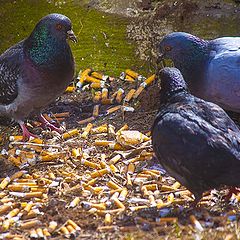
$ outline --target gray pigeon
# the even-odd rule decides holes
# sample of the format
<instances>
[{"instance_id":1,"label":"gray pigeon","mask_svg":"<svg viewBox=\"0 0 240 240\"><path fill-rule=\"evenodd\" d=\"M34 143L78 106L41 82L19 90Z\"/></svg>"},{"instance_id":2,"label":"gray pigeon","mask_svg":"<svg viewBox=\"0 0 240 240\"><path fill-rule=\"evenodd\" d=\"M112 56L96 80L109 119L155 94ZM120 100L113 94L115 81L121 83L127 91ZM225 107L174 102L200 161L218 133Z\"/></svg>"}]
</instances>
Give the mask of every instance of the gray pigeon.
<instances>
[{"instance_id":1,"label":"gray pigeon","mask_svg":"<svg viewBox=\"0 0 240 240\"><path fill-rule=\"evenodd\" d=\"M39 115L39 118L43 125L48 126L50 129L59 131L60 130L48 122L41 113L42 109L62 94L73 78L74 74L74 59L69 45L67 41L68 38L74 42L78 41L77 40L72 30L71 22L69 18L60 14L49 14L41 19L37 24L29 37L23 40L6 50L0 57L0 115L9 117L18 122L21 127L23 134L25 140L34 135L28 131L23 121L28 117L30 113L35 113Z\"/></svg>"}]
</instances>

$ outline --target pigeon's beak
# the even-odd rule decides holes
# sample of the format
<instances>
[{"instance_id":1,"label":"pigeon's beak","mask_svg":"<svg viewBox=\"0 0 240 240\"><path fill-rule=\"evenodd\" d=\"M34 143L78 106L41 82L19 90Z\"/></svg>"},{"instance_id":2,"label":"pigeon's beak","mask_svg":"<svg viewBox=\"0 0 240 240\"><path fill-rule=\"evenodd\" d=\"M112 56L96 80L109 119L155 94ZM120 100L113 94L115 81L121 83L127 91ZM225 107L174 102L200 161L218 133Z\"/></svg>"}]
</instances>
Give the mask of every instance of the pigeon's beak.
<instances>
[{"instance_id":1,"label":"pigeon's beak","mask_svg":"<svg viewBox=\"0 0 240 240\"><path fill-rule=\"evenodd\" d=\"M166 54L163 53L159 54L159 55L157 59L156 63L158 66L161 62L164 68L165 66L166 68L166 64L164 60L165 56L165 55Z\"/></svg>"},{"instance_id":2,"label":"pigeon's beak","mask_svg":"<svg viewBox=\"0 0 240 240\"><path fill-rule=\"evenodd\" d=\"M77 39L73 31L74 30L69 30L68 32L67 30L67 35L69 39L75 43L77 43Z\"/></svg>"}]
</instances>

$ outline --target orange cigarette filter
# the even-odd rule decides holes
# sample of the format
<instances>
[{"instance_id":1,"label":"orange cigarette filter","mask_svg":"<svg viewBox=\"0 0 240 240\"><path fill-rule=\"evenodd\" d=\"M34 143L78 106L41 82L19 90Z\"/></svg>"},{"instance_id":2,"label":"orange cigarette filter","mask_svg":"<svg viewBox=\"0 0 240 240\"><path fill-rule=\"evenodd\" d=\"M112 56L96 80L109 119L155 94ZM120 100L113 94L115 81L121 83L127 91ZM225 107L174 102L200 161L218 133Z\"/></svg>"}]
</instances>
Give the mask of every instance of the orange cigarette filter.
<instances>
[{"instance_id":1,"label":"orange cigarette filter","mask_svg":"<svg viewBox=\"0 0 240 240\"><path fill-rule=\"evenodd\" d=\"M115 183L111 180L107 182L107 186L112 189L121 189L122 187Z\"/></svg>"},{"instance_id":2,"label":"orange cigarette filter","mask_svg":"<svg viewBox=\"0 0 240 240\"><path fill-rule=\"evenodd\" d=\"M76 89L76 87L74 86L68 86L65 91L67 93L71 93L75 91Z\"/></svg>"},{"instance_id":3,"label":"orange cigarette filter","mask_svg":"<svg viewBox=\"0 0 240 240\"><path fill-rule=\"evenodd\" d=\"M135 89L131 89L127 94L124 99L124 102L128 102L132 99L134 94L135 94L136 90Z\"/></svg>"},{"instance_id":4,"label":"orange cigarette filter","mask_svg":"<svg viewBox=\"0 0 240 240\"><path fill-rule=\"evenodd\" d=\"M82 138L86 139L88 136L90 132L93 127L93 124L92 123L88 123L88 124L81 136Z\"/></svg>"},{"instance_id":5,"label":"orange cigarette filter","mask_svg":"<svg viewBox=\"0 0 240 240\"><path fill-rule=\"evenodd\" d=\"M152 75L144 81L147 86L148 86L156 79L156 75L154 74Z\"/></svg>"},{"instance_id":6,"label":"orange cigarette filter","mask_svg":"<svg viewBox=\"0 0 240 240\"><path fill-rule=\"evenodd\" d=\"M20 166L22 162L21 163L21 159L18 155L18 157L11 156L11 154L8 158L8 161L12 162L15 166L19 167Z\"/></svg>"},{"instance_id":7,"label":"orange cigarette filter","mask_svg":"<svg viewBox=\"0 0 240 240\"><path fill-rule=\"evenodd\" d=\"M70 234L73 234L77 231L71 226L73 225L66 225L66 227L68 230Z\"/></svg>"},{"instance_id":8,"label":"orange cigarette filter","mask_svg":"<svg viewBox=\"0 0 240 240\"><path fill-rule=\"evenodd\" d=\"M79 121L78 120L78 124L83 125L94 121L95 119L95 117L93 116L91 117L90 117L86 119Z\"/></svg>"},{"instance_id":9,"label":"orange cigarette filter","mask_svg":"<svg viewBox=\"0 0 240 240\"><path fill-rule=\"evenodd\" d=\"M20 229L24 230L25 229L30 229L38 226L42 224L41 223L39 220L31 220L33 221L29 221L25 223L21 223L20 225Z\"/></svg>"},{"instance_id":10,"label":"orange cigarette filter","mask_svg":"<svg viewBox=\"0 0 240 240\"><path fill-rule=\"evenodd\" d=\"M67 132L62 135L63 137L63 139L67 139L71 137L79 134L79 130L78 129L74 129L72 130L71 130Z\"/></svg>"},{"instance_id":11,"label":"orange cigarette filter","mask_svg":"<svg viewBox=\"0 0 240 240\"><path fill-rule=\"evenodd\" d=\"M116 164L121 158L121 156L122 155L118 154L109 160L109 164Z\"/></svg>"},{"instance_id":12,"label":"orange cigarette filter","mask_svg":"<svg viewBox=\"0 0 240 240\"><path fill-rule=\"evenodd\" d=\"M70 219L66 221L68 222L67 223L73 227L74 229L78 231L82 229L72 220Z\"/></svg>"},{"instance_id":13,"label":"orange cigarette filter","mask_svg":"<svg viewBox=\"0 0 240 240\"><path fill-rule=\"evenodd\" d=\"M90 87L94 89L98 89L106 87L105 86L105 82L101 81L99 82L95 82L91 83Z\"/></svg>"},{"instance_id":14,"label":"orange cigarette filter","mask_svg":"<svg viewBox=\"0 0 240 240\"><path fill-rule=\"evenodd\" d=\"M60 232L64 234L63 235L67 236L71 234L70 233L66 227L64 226L63 225L60 229Z\"/></svg>"},{"instance_id":15,"label":"orange cigarette filter","mask_svg":"<svg viewBox=\"0 0 240 240\"><path fill-rule=\"evenodd\" d=\"M126 75L124 80L130 83L131 83L135 82L135 78L132 77L128 75Z\"/></svg>"},{"instance_id":16,"label":"orange cigarette filter","mask_svg":"<svg viewBox=\"0 0 240 240\"><path fill-rule=\"evenodd\" d=\"M95 71L91 73L91 76L95 78L101 79L102 81L103 77L103 74Z\"/></svg>"},{"instance_id":17,"label":"orange cigarette filter","mask_svg":"<svg viewBox=\"0 0 240 240\"><path fill-rule=\"evenodd\" d=\"M86 74L85 80L86 82L93 83L101 83L101 80L98 79L94 77L87 75Z\"/></svg>"},{"instance_id":18,"label":"orange cigarette filter","mask_svg":"<svg viewBox=\"0 0 240 240\"><path fill-rule=\"evenodd\" d=\"M99 112L100 106L99 104L95 105L94 104L93 113L93 117L98 117L99 116Z\"/></svg>"},{"instance_id":19,"label":"orange cigarette filter","mask_svg":"<svg viewBox=\"0 0 240 240\"><path fill-rule=\"evenodd\" d=\"M86 166L96 169L100 169L101 168L100 165L90 161L83 159L81 159L81 163Z\"/></svg>"},{"instance_id":20,"label":"orange cigarette filter","mask_svg":"<svg viewBox=\"0 0 240 240\"><path fill-rule=\"evenodd\" d=\"M121 102L123 98L124 90L121 88L119 88L117 92L116 98L116 102L118 103L122 103Z\"/></svg>"},{"instance_id":21,"label":"orange cigarette filter","mask_svg":"<svg viewBox=\"0 0 240 240\"><path fill-rule=\"evenodd\" d=\"M128 192L127 188L123 188L119 196L119 200L121 201L125 201L126 197L128 193Z\"/></svg>"},{"instance_id":22,"label":"orange cigarette filter","mask_svg":"<svg viewBox=\"0 0 240 240\"><path fill-rule=\"evenodd\" d=\"M37 228L36 231L39 238L44 238L43 230L41 228Z\"/></svg>"},{"instance_id":23,"label":"orange cigarette filter","mask_svg":"<svg viewBox=\"0 0 240 240\"><path fill-rule=\"evenodd\" d=\"M5 189L10 182L11 181L10 177L5 177L7 178L4 178L0 184L0 189L3 190Z\"/></svg>"},{"instance_id":24,"label":"orange cigarette filter","mask_svg":"<svg viewBox=\"0 0 240 240\"><path fill-rule=\"evenodd\" d=\"M101 102L103 105L109 105L113 104L113 99L112 99L106 98L108 99L102 99Z\"/></svg>"},{"instance_id":25,"label":"orange cigarette filter","mask_svg":"<svg viewBox=\"0 0 240 240\"><path fill-rule=\"evenodd\" d=\"M79 197L75 197L69 205L69 208L73 208L77 206L80 202L80 198Z\"/></svg>"},{"instance_id":26,"label":"orange cigarette filter","mask_svg":"<svg viewBox=\"0 0 240 240\"><path fill-rule=\"evenodd\" d=\"M9 141L22 141L23 140L23 136L10 136L9 139Z\"/></svg>"},{"instance_id":27,"label":"orange cigarette filter","mask_svg":"<svg viewBox=\"0 0 240 240\"><path fill-rule=\"evenodd\" d=\"M120 105L116 105L118 106L115 106L107 110L106 113L107 115L117 111L120 110L122 106Z\"/></svg>"},{"instance_id":28,"label":"orange cigarette filter","mask_svg":"<svg viewBox=\"0 0 240 240\"><path fill-rule=\"evenodd\" d=\"M108 125L106 124L102 124L104 125L101 125L98 127L91 129L91 133L93 134L106 133L108 132Z\"/></svg>"},{"instance_id":29,"label":"orange cigarette filter","mask_svg":"<svg viewBox=\"0 0 240 240\"><path fill-rule=\"evenodd\" d=\"M52 221L49 223L48 230L51 234L52 233L56 230L57 226L58 225L56 221Z\"/></svg>"},{"instance_id":30,"label":"orange cigarette filter","mask_svg":"<svg viewBox=\"0 0 240 240\"><path fill-rule=\"evenodd\" d=\"M109 171L106 167L106 169L103 169L95 171L90 174L92 178L95 178L100 177L110 172Z\"/></svg>"},{"instance_id":31,"label":"orange cigarette filter","mask_svg":"<svg viewBox=\"0 0 240 240\"><path fill-rule=\"evenodd\" d=\"M10 180L12 181L23 176L26 172L27 171L19 171L15 173L10 177Z\"/></svg>"},{"instance_id":32,"label":"orange cigarette filter","mask_svg":"<svg viewBox=\"0 0 240 240\"><path fill-rule=\"evenodd\" d=\"M140 85L138 89L136 91L133 96L134 99L138 98L138 97L144 89L144 87Z\"/></svg>"},{"instance_id":33,"label":"orange cigarette filter","mask_svg":"<svg viewBox=\"0 0 240 240\"><path fill-rule=\"evenodd\" d=\"M125 73L135 79L138 78L139 74L136 72L130 69L126 69L125 72Z\"/></svg>"},{"instance_id":34,"label":"orange cigarette filter","mask_svg":"<svg viewBox=\"0 0 240 240\"><path fill-rule=\"evenodd\" d=\"M115 143L113 141L101 140L95 140L94 145L97 146L103 146L105 147L110 146L108 145Z\"/></svg>"},{"instance_id":35,"label":"orange cigarette filter","mask_svg":"<svg viewBox=\"0 0 240 240\"><path fill-rule=\"evenodd\" d=\"M129 163L128 167L127 168L127 173L132 174L134 173L135 169L135 164L133 163Z\"/></svg>"},{"instance_id":36,"label":"orange cigarette filter","mask_svg":"<svg viewBox=\"0 0 240 240\"><path fill-rule=\"evenodd\" d=\"M104 221L105 225L108 225L112 224L112 217L110 213L107 213L105 216Z\"/></svg>"},{"instance_id":37,"label":"orange cigarette filter","mask_svg":"<svg viewBox=\"0 0 240 240\"><path fill-rule=\"evenodd\" d=\"M80 71L77 78L78 79L80 84L80 89L85 81L86 77L86 76L90 74L92 70L92 69L89 68L87 69L82 72Z\"/></svg>"},{"instance_id":38,"label":"orange cigarette filter","mask_svg":"<svg viewBox=\"0 0 240 240\"><path fill-rule=\"evenodd\" d=\"M93 98L93 102L97 103L98 101L99 103L102 97L102 92L101 91L97 91L97 93L96 91Z\"/></svg>"},{"instance_id":39,"label":"orange cigarette filter","mask_svg":"<svg viewBox=\"0 0 240 240\"><path fill-rule=\"evenodd\" d=\"M51 235L48 230L49 229L45 228L43 230L43 234L45 238L49 238Z\"/></svg>"}]
</instances>

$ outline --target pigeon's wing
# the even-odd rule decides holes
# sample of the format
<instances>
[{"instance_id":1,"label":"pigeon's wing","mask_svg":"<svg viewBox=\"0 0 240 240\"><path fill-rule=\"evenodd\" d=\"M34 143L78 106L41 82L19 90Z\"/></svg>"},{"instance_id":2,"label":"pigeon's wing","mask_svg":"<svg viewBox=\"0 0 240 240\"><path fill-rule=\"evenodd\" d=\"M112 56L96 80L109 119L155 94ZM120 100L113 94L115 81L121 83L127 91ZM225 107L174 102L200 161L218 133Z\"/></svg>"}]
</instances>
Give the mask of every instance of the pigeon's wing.
<instances>
[{"instance_id":1,"label":"pigeon's wing","mask_svg":"<svg viewBox=\"0 0 240 240\"><path fill-rule=\"evenodd\" d=\"M240 162L238 163L237 157L235 153L237 152L234 148L234 144L232 144L231 139L226 136L219 130L206 121L201 118L193 112L186 112L181 111L177 112L164 113L166 115L157 117L152 130L152 135L153 147L158 157L160 162L166 169L166 170L178 180L190 188L189 183L192 177L203 183L210 180L209 185L215 185L214 180L227 173L233 161L239 165L239 171L240 169ZM186 179L182 179L183 175Z\"/></svg>"},{"instance_id":2,"label":"pigeon's wing","mask_svg":"<svg viewBox=\"0 0 240 240\"><path fill-rule=\"evenodd\" d=\"M22 42L21 42L6 50L0 57L0 104L3 105L7 105L13 102L16 97L17 97L18 93L18 86L17 82L20 76L22 55L23 50L22 49Z\"/></svg>"},{"instance_id":3,"label":"pigeon's wing","mask_svg":"<svg viewBox=\"0 0 240 240\"><path fill-rule=\"evenodd\" d=\"M208 89L207 89L209 95L216 100L214 101L226 109L234 111L239 111L240 107L240 42L239 38L220 38L209 43L210 49L210 60L207 65L206 76Z\"/></svg>"}]
</instances>

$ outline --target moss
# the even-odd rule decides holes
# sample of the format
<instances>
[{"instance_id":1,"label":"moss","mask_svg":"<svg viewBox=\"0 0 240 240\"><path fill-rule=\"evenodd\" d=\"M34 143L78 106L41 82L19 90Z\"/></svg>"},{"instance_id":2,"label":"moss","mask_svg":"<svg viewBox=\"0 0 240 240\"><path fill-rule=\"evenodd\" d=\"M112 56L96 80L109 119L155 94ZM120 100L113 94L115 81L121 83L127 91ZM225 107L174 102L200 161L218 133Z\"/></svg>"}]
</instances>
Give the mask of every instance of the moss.
<instances>
[{"instance_id":1,"label":"moss","mask_svg":"<svg viewBox=\"0 0 240 240\"><path fill-rule=\"evenodd\" d=\"M0 33L0 51L2 52L15 43L28 36L39 19L47 14L55 12L67 15L72 20L74 32L77 36L79 41L76 45L71 44L76 63L76 67L77 71L90 67L99 71L104 71L108 74L116 76L120 74L120 72L128 68L134 68L140 70L141 73L147 70L139 69L145 64L135 57L135 46L126 39L126 28L128 21L127 19L109 14L102 13L92 9L83 7L79 2L84 3L80 1L63 1L21 0L18 1L2 1L0 11L1 20L0 25L1 32Z\"/></svg>"}]
</instances>

